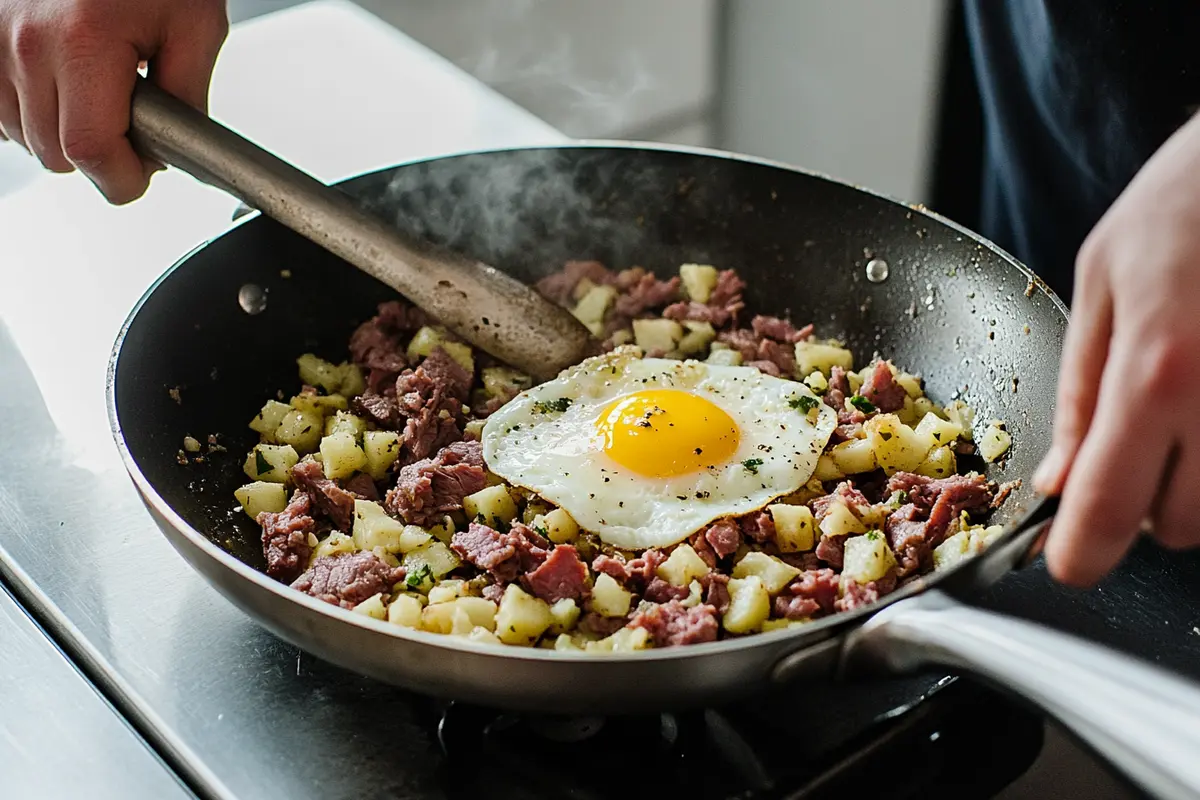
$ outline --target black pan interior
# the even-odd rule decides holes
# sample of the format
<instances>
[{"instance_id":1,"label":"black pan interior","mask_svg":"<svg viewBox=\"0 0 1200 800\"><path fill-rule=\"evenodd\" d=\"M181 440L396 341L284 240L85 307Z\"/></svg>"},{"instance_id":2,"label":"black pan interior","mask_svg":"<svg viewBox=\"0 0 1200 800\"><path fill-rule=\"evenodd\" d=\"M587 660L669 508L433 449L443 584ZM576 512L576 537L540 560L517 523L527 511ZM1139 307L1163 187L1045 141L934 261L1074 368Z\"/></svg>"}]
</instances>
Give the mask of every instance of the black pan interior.
<instances>
[{"instance_id":1,"label":"black pan interior","mask_svg":"<svg viewBox=\"0 0 1200 800\"><path fill-rule=\"evenodd\" d=\"M419 162L353 179L343 187L409 231L449 245L531 281L571 259L597 259L617 269L638 264L666 277L687 261L737 268L748 283L749 310L816 324L818 335L844 338L860 363L878 352L926 378L929 395L942 402L961 396L979 410L979 419L1003 418L1016 442L1006 465L987 470L997 481L1029 476L1048 448L1058 361L1066 320L1062 306L1011 259L969 234L921 211L818 176L756 162L699 153L603 146L504 150ZM158 493L197 530L247 563L262 566L258 527L233 509L243 456L258 438L246 426L267 398L298 390L295 357L307 351L341 362L350 332L395 293L267 218L251 219L182 259L150 293L131 320L114 371L116 411L131 455ZM229 450L183 465L176 460L186 435L204 441L212 433ZM239 290L248 283L267 290L265 311L249 315L238 302ZM867 281L864 266L873 257L887 262L890 277L880 284ZM1026 484L996 519L1007 520L1033 493Z\"/></svg>"}]
</instances>

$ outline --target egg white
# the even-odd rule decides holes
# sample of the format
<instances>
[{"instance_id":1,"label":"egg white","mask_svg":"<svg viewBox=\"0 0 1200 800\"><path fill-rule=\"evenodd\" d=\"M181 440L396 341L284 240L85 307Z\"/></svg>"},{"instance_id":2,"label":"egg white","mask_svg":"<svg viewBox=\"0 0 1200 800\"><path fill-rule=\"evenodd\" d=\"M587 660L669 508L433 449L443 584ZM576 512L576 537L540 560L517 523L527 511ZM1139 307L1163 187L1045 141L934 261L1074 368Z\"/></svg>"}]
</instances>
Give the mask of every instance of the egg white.
<instances>
[{"instance_id":1,"label":"egg white","mask_svg":"<svg viewBox=\"0 0 1200 800\"><path fill-rule=\"evenodd\" d=\"M556 378L522 393L489 417L481 436L487 468L513 485L524 487L567 511L584 528L614 547L633 550L673 545L718 518L748 514L801 487L810 478L836 424L836 413L813 395L805 384L770 376L750 367L718 366L695 361L643 358L636 347L623 347L566 369ZM662 478L645 477L624 468L607 456L596 434L596 422L605 406L621 396L649 389L679 389L703 396L732 416L741 433L737 451L724 462L688 474ZM817 415L807 414L791 405L801 395L817 399ZM545 404L561 404L561 397L572 401L564 411L548 411Z\"/></svg>"}]
</instances>

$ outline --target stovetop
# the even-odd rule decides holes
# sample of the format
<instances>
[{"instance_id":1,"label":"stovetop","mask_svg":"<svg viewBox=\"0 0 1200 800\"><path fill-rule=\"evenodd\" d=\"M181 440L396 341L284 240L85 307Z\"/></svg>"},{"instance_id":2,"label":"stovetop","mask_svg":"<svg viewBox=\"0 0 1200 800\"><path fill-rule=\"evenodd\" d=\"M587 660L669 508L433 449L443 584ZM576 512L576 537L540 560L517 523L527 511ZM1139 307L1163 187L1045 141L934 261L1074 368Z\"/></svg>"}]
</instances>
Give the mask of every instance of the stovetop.
<instances>
[{"instance_id":1,"label":"stovetop","mask_svg":"<svg viewBox=\"0 0 1200 800\"><path fill-rule=\"evenodd\" d=\"M814 685L811 703L755 701L726 708L619 718L524 717L455 703L422 703L424 723L436 729L442 760L428 765L449 798L530 798L567 797L592 800L662 796L665 786L672 796L748 800L812 800L868 794L874 798L916 798L970 800L993 797L1028 769L1043 746L1042 717L979 685L963 680L946 680L914 707L851 732L836 724L836 709L820 701L821 688Z\"/></svg>"}]
</instances>

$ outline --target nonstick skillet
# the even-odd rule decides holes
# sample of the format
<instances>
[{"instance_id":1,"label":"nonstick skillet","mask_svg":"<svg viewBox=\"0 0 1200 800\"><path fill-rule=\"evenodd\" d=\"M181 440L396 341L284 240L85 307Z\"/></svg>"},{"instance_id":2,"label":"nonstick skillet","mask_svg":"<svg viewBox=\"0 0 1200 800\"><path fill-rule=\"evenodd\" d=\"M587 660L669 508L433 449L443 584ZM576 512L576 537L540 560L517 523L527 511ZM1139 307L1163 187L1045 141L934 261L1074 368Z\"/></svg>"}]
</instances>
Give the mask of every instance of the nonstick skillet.
<instances>
[{"instance_id":1,"label":"nonstick skillet","mask_svg":"<svg viewBox=\"0 0 1200 800\"><path fill-rule=\"evenodd\" d=\"M349 335L392 291L266 217L254 214L175 264L142 298L119 334L110 367L109 406L113 435L146 506L174 547L228 599L279 637L337 665L424 693L524 711L610 714L714 704L778 685L939 665L964 670L1006 686L1059 718L1141 785L1163 797L1200 797L1200 691L1173 675L1064 635L957 603L1025 561L1039 531L1027 519L1049 517L1054 503L1037 499L1028 480L1049 445L1056 378L1067 313L1062 303L1024 267L991 244L942 218L826 177L755 159L696 149L603 143L471 153L413 163L348 180L341 187L412 235L454 248L531 282L573 259L596 259L618 268L639 264L665 276L687 261L734 268L746 279L749 308L816 324L820 334L844 338L860 362L878 352L926 378L928 395L942 402L960 396L987 418L1005 419L1016 443L1005 465L987 470L995 480L1026 479L995 518L1011 529L984 554L954 569L907 585L878 604L795 628L733 640L635 653L585 654L489 646L388 625L317 601L265 577L257 525L232 509L242 456L258 439L245 425L268 395L295 389L295 356L307 351L341 362ZM175 459L184 437L217 434L228 451L182 466Z\"/></svg>"}]
</instances>

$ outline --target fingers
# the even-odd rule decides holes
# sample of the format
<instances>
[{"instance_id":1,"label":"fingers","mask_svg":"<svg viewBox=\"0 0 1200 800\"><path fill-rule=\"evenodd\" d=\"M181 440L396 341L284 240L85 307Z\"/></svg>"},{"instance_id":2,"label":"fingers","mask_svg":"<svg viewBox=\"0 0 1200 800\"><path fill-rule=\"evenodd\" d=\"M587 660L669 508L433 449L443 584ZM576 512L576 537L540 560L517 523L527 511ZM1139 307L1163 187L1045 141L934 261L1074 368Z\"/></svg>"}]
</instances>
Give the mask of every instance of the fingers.
<instances>
[{"instance_id":1,"label":"fingers","mask_svg":"<svg viewBox=\"0 0 1200 800\"><path fill-rule=\"evenodd\" d=\"M1154 380L1147 377L1146 358L1129 347L1129 357L1113 358L1104 372L1099 402L1085 438L1078 448L1065 481L1062 504L1051 527L1045 550L1048 568L1055 579L1069 585L1090 586L1119 563L1137 538L1141 522L1150 515L1152 501L1162 476L1164 462L1173 441L1163 431L1164 420L1145 410L1154 406Z\"/></svg>"},{"instance_id":2,"label":"fingers","mask_svg":"<svg viewBox=\"0 0 1200 800\"><path fill-rule=\"evenodd\" d=\"M0 83L0 132L4 139L11 140L24 147L25 145L22 134L20 107L16 90L11 84Z\"/></svg>"},{"instance_id":3,"label":"fingers","mask_svg":"<svg viewBox=\"0 0 1200 800\"><path fill-rule=\"evenodd\" d=\"M1154 521L1153 537L1164 547L1178 549L1194 545L1200 541L1197 511L1200 504L1200 464L1197 459L1197 447L1200 443L1187 440L1180 448L1180 454L1164 498L1158 508L1153 508L1151 516Z\"/></svg>"},{"instance_id":4,"label":"fingers","mask_svg":"<svg viewBox=\"0 0 1200 800\"><path fill-rule=\"evenodd\" d=\"M45 78L38 79L31 75L22 75L19 99L23 137L29 150L38 158L46 169L59 173L71 172L75 168L64 156L60 142L57 86L47 70Z\"/></svg>"},{"instance_id":5,"label":"fingers","mask_svg":"<svg viewBox=\"0 0 1200 800\"><path fill-rule=\"evenodd\" d=\"M1052 446L1034 477L1035 488L1043 494L1056 495L1061 493L1076 456L1093 419L1112 332L1112 299L1105 280L1077 280L1076 297L1064 347L1057 394ZM1083 275L1085 271L1082 267L1078 274Z\"/></svg>"},{"instance_id":6,"label":"fingers","mask_svg":"<svg viewBox=\"0 0 1200 800\"><path fill-rule=\"evenodd\" d=\"M132 45L110 42L82 44L65 54L58 71L60 111L59 132L62 149L67 159L88 176L111 203L120 204L131 202L143 194L148 184L146 169L127 138L130 116L131 97L137 74L138 55Z\"/></svg>"},{"instance_id":7,"label":"fingers","mask_svg":"<svg viewBox=\"0 0 1200 800\"><path fill-rule=\"evenodd\" d=\"M198 18L187 20L188 29L171 31L160 50L150 63L149 75L157 85L195 108L207 112L209 84L218 54L228 33L228 23L223 4L218 4L211 13Z\"/></svg>"}]
</instances>

